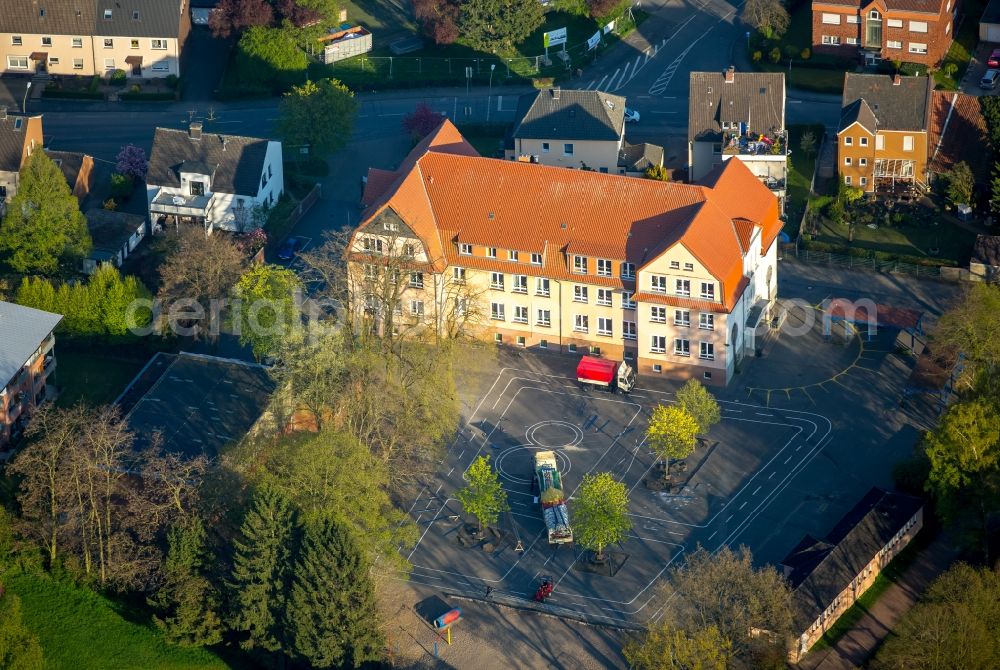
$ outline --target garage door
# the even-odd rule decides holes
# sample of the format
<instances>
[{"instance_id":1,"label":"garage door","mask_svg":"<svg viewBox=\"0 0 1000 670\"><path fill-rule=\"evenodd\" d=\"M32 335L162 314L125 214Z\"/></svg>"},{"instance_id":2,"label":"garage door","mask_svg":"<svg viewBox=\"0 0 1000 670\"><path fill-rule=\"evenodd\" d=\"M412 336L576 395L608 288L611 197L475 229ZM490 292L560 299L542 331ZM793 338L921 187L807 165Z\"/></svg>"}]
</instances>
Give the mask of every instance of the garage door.
<instances>
[{"instance_id":1,"label":"garage door","mask_svg":"<svg viewBox=\"0 0 1000 670\"><path fill-rule=\"evenodd\" d=\"M994 43L996 42L1000 42L1000 25L992 24L987 24L987 39L986 41Z\"/></svg>"}]
</instances>

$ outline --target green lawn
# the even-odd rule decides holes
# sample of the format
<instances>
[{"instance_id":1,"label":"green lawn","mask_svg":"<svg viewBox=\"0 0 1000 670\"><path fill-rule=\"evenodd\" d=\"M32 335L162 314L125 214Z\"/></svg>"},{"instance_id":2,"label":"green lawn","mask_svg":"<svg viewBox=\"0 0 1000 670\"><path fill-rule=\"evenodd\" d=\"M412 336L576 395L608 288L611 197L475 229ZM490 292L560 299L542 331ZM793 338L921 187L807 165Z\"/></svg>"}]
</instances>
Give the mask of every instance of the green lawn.
<instances>
[{"instance_id":1,"label":"green lawn","mask_svg":"<svg viewBox=\"0 0 1000 670\"><path fill-rule=\"evenodd\" d=\"M810 186L824 131L823 124L793 125L788 126L790 155L786 191L787 196L785 232L794 240L798 234L798 229L810 192ZM812 153L808 154L801 149L801 137L807 131L811 131L815 139L815 145Z\"/></svg>"},{"instance_id":2,"label":"green lawn","mask_svg":"<svg viewBox=\"0 0 1000 670\"><path fill-rule=\"evenodd\" d=\"M955 38L945 58L942 68L933 74L938 89L958 90L960 81L964 75L969 63L978 43L978 18L982 16L985 5L984 0L970 0L962 6L961 24L955 32ZM953 77L949 77L943 69L951 63L955 64L957 69Z\"/></svg>"},{"instance_id":3,"label":"green lawn","mask_svg":"<svg viewBox=\"0 0 1000 670\"><path fill-rule=\"evenodd\" d=\"M169 669L174 668L186 670L223 669L228 666L208 650L176 647L165 642L155 629L128 621L118 614L112 602L86 589L56 582L48 576L18 574L5 578L5 586L21 598L24 619L29 629L38 636L44 652L45 668L74 670L92 668L123 670Z\"/></svg>"},{"instance_id":4,"label":"green lawn","mask_svg":"<svg viewBox=\"0 0 1000 670\"><path fill-rule=\"evenodd\" d=\"M65 407L70 406L81 400L91 405L99 405L113 402L142 367L143 362L110 358L99 352L84 352L72 350L59 351L57 342L57 359L56 378L60 393L56 404Z\"/></svg>"},{"instance_id":5,"label":"green lawn","mask_svg":"<svg viewBox=\"0 0 1000 670\"><path fill-rule=\"evenodd\" d=\"M849 231L847 224L837 225L824 218L820 221L818 234L812 238L817 242L839 245L847 248L866 249L894 255L928 259L941 259L953 265L967 265L976 234L942 220L937 226L896 224L889 226L880 224L876 230L864 225L855 225L853 242L848 243Z\"/></svg>"},{"instance_id":6,"label":"green lawn","mask_svg":"<svg viewBox=\"0 0 1000 670\"><path fill-rule=\"evenodd\" d=\"M347 11L347 21L353 25L360 24L373 32L373 42L387 35L392 35L400 31L409 31L414 32L418 29L407 12L402 9L402 3L397 4L388 0L343 0L339 5Z\"/></svg>"},{"instance_id":7,"label":"green lawn","mask_svg":"<svg viewBox=\"0 0 1000 670\"><path fill-rule=\"evenodd\" d=\"M854 70L853 64L822 54L812 54L811 31L812 10L810 2L801 2L791 13L791 19L789 28L776 45L782 53L778 63L771 62L770 53L776 44L755 46L753 51L761 51L760 59L755 65L764 72L785 72L787 87L822 92L840 93L842 89L845 69ZM802 55L805 49L810 49L809 59L803 59ZM794 53L791 70L789 68L789 53ZM754 39L754 44L760 44L760 37Z\"/></svg>"}]
</instances>

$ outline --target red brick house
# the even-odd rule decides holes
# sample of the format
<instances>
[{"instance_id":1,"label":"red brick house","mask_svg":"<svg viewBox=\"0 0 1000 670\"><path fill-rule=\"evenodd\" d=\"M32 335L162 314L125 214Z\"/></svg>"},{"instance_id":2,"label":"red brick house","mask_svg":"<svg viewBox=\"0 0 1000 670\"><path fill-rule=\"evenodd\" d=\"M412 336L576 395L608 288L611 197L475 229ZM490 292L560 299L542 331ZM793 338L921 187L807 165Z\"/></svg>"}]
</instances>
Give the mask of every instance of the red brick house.
<instances>
[{"instance_id":1,"label":"red brick house","mask_svg":"<svg viewBox=\"0 0 1000 670\"><path fill-rule=\"evenodd\" d=\"M896 60L933 66L938 66L951 46L959 0L813 0L812 5L812 42L814 52L848 58L859 56L870 62L881 60Z\"/></svg>"}]
</instances>

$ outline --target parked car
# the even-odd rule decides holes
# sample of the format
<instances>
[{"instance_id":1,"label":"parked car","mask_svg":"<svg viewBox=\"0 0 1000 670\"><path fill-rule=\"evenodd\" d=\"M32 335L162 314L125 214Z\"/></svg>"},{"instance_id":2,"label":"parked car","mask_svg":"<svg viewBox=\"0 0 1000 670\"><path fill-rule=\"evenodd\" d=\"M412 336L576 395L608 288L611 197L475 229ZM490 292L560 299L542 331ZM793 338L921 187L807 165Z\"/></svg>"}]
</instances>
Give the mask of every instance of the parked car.
<instances>
[{"instance_id":1,"label":"parked car","mask_svg":"<svg viewBox=\"0 0 1000 670\"><path fill-rule=\"evenodd\" d=\"M989 90L996 88L997 85L1000 78L1000 70L996 69L988 69L985 73L980 82L980 88Z\"/></svg>"},{"instance_id":2,"label":"parked car","mask_svg":"<svg viewBox=\"0 0 1000 670\"><path fill-rule=\"evenodd\" d=\"M992 51L987 61L987 68L1000 68L1000 48L992 50Z\"/></svg>"},{"instance_id":3,"label":"parked car","mask_svg":"<svg viewBox=\"0 0 1000 670\"><path fill-rule=\"evenodd\" d=\"M299 250L301 246L301 239L297 237L288 237L282 244L278 251L277 255L280 260L291 260Z\"/></svg>"},{"instance_id":4,"label":"parked car","mask_svg":"<svg viewBox=\"0 0 1000 670\"><path fill-rule=\"evenodd\" d=\"M640 114L635 110L625 107L624 118L625 122L638 122L640 119Z\"/></svg>"}]
</instances>

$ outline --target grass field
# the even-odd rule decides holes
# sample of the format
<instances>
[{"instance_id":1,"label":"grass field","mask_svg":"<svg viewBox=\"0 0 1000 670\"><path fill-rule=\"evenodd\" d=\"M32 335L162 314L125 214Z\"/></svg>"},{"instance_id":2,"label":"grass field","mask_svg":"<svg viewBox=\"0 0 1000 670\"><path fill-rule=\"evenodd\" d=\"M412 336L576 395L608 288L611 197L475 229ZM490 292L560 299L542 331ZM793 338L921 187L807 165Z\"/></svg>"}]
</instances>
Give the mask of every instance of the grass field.
<instances>
[{"instance_id":1,"label":"grass field","mask_svg":"<svg viewBox=\"0 0 1000 670\"><path fill-rule=\"evenodd\" d=\"M942 68L933 73L937 88L948 90L959 90L959 85L964 75L978 43L978 32L979 26L978 17L982 16L985 4L984 0L972 0L963 4L961 22L955 33L955 39L949 49L943 63ZM950 64L954 64L957 68L954 76L949 76L944 69Z\"/></svg>"},{"instance_id":2,"label":"grass field","mask_svg":"<svg viewBox=\"0 0 1000 670\"><path fill-rule=\"evenodd\" d=\"M905 256L942 259L961 266L967 263L976 237L974 233L942 221L938 226L918 225L896 225L890 226L880 225L876 230L863 225L855 226L853 242L848 243L849 230L847 224L837 225L824 218L820 221L818 234L812 239L821 242L842 245L846 247L866 249Z\"/></svg>"},{"instance_id":3,"label":"grass field","mask_svg":"<svg viewBox=\"0 0 1000 670\"><path fill-rule=\"evenodd\" d=\"M5 579L6 588L21 597L24 619L27 625L39 638L45 656L45 668L74 670L90 668L113 668L117 670L146 669L220 670L228 667L217 656L203 649L187 649L167 644L155 629L127 621L117 613L112 602L86 589L57 582L45 575L18 574Z\"/></svg>"},{"instance_id":4,"label":"grass field","mask_svg":"<svg viewBox=\"0 0 1000 670\"><path fill-rule=\"evenodd\" d=\"M805 206L809 198L810 186L822 140L824 129L822 123L812 125L792 125L788 127L789 141L788 145L791 150L789 161L786 193L787 197L786 209L787 221L784 231L794 240L798 234L798 229ZM812 153L808 154L801 149L801 137L807 131L811 131L815 139L815 145Z\"/></svg>"},{"instance_id":5,"label":"grass field","mask_svg":"<svg viewBox=\"0 0 1000 670\"><path fill-rule=\"evenodd\" d=\"M61 351L57 350L57 362L56 377L60 392L56 404L65 407L70 406L81 400L91 405L99 405L113 402L144 365L138 361L121 360L102 356L100 352L88 353L77 351Z\"/></svg>"}]
</instances>

